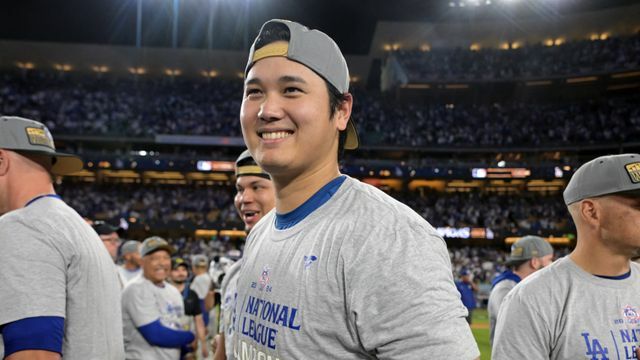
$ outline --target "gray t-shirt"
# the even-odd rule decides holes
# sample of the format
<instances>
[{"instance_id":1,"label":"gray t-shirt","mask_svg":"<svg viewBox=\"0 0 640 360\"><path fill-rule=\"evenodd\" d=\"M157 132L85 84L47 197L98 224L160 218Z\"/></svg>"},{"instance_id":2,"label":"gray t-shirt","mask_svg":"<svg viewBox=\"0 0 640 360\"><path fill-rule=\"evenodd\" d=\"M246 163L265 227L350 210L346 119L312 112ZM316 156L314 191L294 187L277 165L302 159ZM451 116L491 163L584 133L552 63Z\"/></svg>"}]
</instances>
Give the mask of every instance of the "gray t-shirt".
<instances>
[{"instance_id":1,"label":"gray t-shirt","mask_svg":"<svg viewBox=\"0 0 640 360\"><path fill-rule=\"evenodd\" d=\"M275 212L271 211L252 230L249 236L237 284L238 292L233 350L234 359L426 359L472 359L480 355L465 317L467 313L453 282L451 266L445 243L431 225L409 208L373 187L348 177L336 193L325 203L299 223L286 230L278 230L274 228Z\"/></svg>"},{"instance_id":2,"label":"gray t-shirt","mask_svg":"<svg viewBox=\"0 0 640 360\"><path fill-rule=\"evenodd\" d=\"M224 334L225 338L225 347L227 359L233 359L233 345L235 310L237 295L237 281L242 262L242 258L229 268L221 285L220 325L219 326L219 332Z\"/></svg>"},{"instance_id":3,"label":"gray t-shirt","mask_svg":"<svg viewBox=\"0 0 640 360\"><path fill-rule=\"evenodd\" d=\"M184 315L184 303L181 295L175 287L166 282L161 286L157 286L143 276L139 276L126 286L122 296L123 321L124 329L124 340L126 355L126 359L145 360L178 360L180 356L180 349L154 346L147 342L137 328L151 323L159 319L163 326L177 330L189 330L190 325Z\"/></svg>"},{"instance_id":4,"label":"gray t-shirt","mask_svg":"<svg viewBox=\"0 0 640 360\"><path fill-rule=\"evenodd\" d=\"M0 325L27 318L49 316L66 318L62 352L65 360L109 359L120 360L124 358L120 298L120 285L113 261L95 231L71 208L59 199L44 197L23 208L12 211L0 217L0 274L2 281L0 288Z\"/></svg>"},{"instance_id":5,"label":"gray t-shirt","mask_svg":"<svg viewBox=\"0 0 640 360\"><path fill-rule=\"evenodd\" d=\"M496 322L500 307L503 301L504 297L508 294L511 289L517 285L516 281L509 279L505 279L496 284L491 291L488 302L488 313L490 324L490 343L492 344L494 339Z\"/></svg>"},{"instance_id":6,"label":"gray t-shirt","mask_svg":"<svg viewBox=\"0 0 640 360\"><path fill-rule=\"evenodd\" d=\"M142 275L142 268L138 268L137 270L132 271L125 268L123 268L125 267L121 265L117 267L119 274L124 286L125 286L137 277Z\"/></svg>"},{"instance_id":7,"label":"gray t-shirt","mask_svg":"<svg viewBox=\"0 0 640 360\"><path fill-rule=\"evenodd\" d=\"M600 278L586 272L579 267L567 256L555 262L551 265L529 276L512 289L505 298L498 316L492 358L496 360L529 359L631 359L640 338L640 265L631 262L631 274L628 278L617 280Z\"/></svg>"},{"instance_id":8,"label":"gray t-shirt","mask_svg":"<svg viewBox=\"0 0 640 360\"><path fill-rule=\"evenodd\" d=\"M211 277L208 273L205 273L195 276L189 288L194 291L198 296L199 300L204 300L207 294L211 290L212 281Z\"/></svg>"}]
</instances>

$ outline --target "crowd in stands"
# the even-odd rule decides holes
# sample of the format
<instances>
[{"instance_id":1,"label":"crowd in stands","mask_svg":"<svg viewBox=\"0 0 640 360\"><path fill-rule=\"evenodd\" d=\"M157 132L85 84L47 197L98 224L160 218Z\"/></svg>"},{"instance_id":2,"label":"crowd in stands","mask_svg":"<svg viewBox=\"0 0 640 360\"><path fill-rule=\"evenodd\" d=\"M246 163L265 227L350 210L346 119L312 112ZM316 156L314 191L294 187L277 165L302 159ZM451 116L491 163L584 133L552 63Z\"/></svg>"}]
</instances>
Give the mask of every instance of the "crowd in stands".
<instances>
[{"instance_id":1,"label":"crowd in stands","mask_svg":"<svg viewBox=\"0 0 640 360\"><path fill-rule=\"evenodd\" d=\"M135 218L137 222L163 228L167 224L188 224L192 227L204 228L211 227L243 228L238 220L233 203L234 189L225 186L210 187L191 185L125 184L101 184L68 182L59 185L57 190L66 202L83 216L92 219L109 220L113 222ZM432 191L421 195L415 192L407 193L392 193L391 195L411 207L436 227L481 227L505 234L516 234L523 231L529 234L545 234L573 227L566 221L569 217L560 195L534 196L523 194L516 196L473 191L469 192L445 193Z\"/></svg>"},{"instance_id":2,"label":"crowd in stands","mask_svg":"<svg viewBox=\"0 0 640 360\"><path fill-rule=\"evenodd\" d=\"M588 40L572 41L556 46L547 46L543 44L527 45L508 50L494 49L480 49L476 51L461 48L447 49L435 49L424 51L418 49L408 50L397 50L394 54L407 73L410 81L486 80L524 79L591 74L640 68L640 33L632 36L616 37L596 41Z\"/></svg>"},{"instance_id":3,"label":"crowd in stands","mask_svg":"<svg viewBox=\"0 0 640 360\"><path fill-rule=\"evenodd\" d=\"M216 79L211 80L161 79L97 79L92 76L61 76L45 72L34 71L23 75L12 73L0 74L0 114L25 116L45 123L55 135L67 134L89 136L150 137L156 134L208 135L240 137L241 133L238 118L242 90L240 81ZM375 93L355 88L355 105L353 117L356 121L362 143L366 146L441 147L532 147L544 145L579 145L636 141L640 134L640 109L637 96L615 97L572 103L533 103L513 102L469 105L457 104L400 104Z\"/></svg>"}]
</instances>

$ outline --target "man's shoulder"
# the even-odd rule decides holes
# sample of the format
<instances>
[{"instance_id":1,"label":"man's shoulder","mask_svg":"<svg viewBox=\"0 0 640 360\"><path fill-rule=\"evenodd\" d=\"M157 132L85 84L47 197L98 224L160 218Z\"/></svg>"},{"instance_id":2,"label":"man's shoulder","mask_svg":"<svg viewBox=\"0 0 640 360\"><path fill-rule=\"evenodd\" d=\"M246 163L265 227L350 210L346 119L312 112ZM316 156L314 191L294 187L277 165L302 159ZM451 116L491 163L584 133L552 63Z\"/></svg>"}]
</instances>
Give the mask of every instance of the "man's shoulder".
<instances>
[{"instance_id":1,"label":"man's shoulder","mask_svg":"<svg viewBox=\"0 0 640 360\"><path fill-rule=\"evenodd\" d=\"M508 296L513 297L517 297L523 299L531 299L531 302L537 301L541 304L548 303L552 298L556 298L565 286L566 275L568 271L566 261L568 259L562 258L550 265L528 276L513 287Z\"/></svg>"},{"instance_id":2,"label":"man's shoulder","mask_svg":"<svg viewBox=\"0 0 640 360\"><path fill-rule=\"evenodd\" d=\"M370 219L387 224L390 222L400 226L408 224L416 225L421 224L431 227L427 221L408 206L379 189L369 184L364 183L356 179L348 178L350 187L348 188L344 201L355 204L353 208L357 214Z\"/></svg>"}]
</instances>

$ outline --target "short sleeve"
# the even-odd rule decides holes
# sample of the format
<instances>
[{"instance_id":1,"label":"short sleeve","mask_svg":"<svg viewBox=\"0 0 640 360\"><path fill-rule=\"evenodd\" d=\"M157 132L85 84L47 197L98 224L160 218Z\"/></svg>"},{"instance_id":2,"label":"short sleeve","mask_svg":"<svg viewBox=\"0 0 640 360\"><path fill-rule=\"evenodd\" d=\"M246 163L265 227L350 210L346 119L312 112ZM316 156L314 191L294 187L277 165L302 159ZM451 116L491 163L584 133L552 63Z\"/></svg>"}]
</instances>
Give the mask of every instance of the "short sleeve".
<instances>
[{"instance_id":1,"label":"short sleeve","mask_svg":"<svg viewBox=\"0 0 640 360\"><path fill-rule=\"evenodd\" d=\"M543 359L548 360L551 350L549 345L551 336L550 332L544 322L542 316L535 310L533 306L526 304L522 301L524 295L516 288L509 293L504 299L498 313L492 352L492 359L498 360L523 359L541 360Z\"/></svg>"},{"instance_id":2,"label":"short sleeve","mask_svg":"<svg viewBox=\"0 0 640 360\"><path fill-rule=\"evenodd\" d=\"M45 316L66 317L66 278L67 260L63 254L64 240L59 237L53 229L40 228L33 224L25 224L14 217L5 217L0 224L0 274L2 274L2 286L0 286L0 325L25 318ZM70 259L73 255L68 249L66 254Z\"/></svg>"},{"instance_id":3,"label":"short sleeve","mask_svg":"<svg viewBox=\"0 0 640 360\"><path fill-rule=\"evenodd\" d=\"M124 291L122 299L122 304L123 312L127 312L131 318L136 328L149 324L161 318L160 310L157 307L156 301L152 292L145 289L144 283L135 283L129 285Z\"/></svg>"},{"instance_id":4,"label":"short sleeve","mask_svg":"<svg viewBox=\"0 0 640 360\"><path fill-rule=\"evenodd\" d=\"M211 279L207 276L198 275L200 276L195 277L193 282L190 287L197 295L200 300L204 299L206 296L210 288L211 284L212 283L208 280Z\"/></svg>"},{"instance_id":5,"label":"short sleeve","mask_svg":"<svg viewBox=\"0 0 640 360\"><path fill-rule=\"evenodd\" d=\"M449 257L444 241L427 224L396 222L373 227L368 233L359 251L349 260L345 260L350 266L345 270L349 311L362 344L367 352L374 354L380 359L423 359L427 357L437 359L472 359L479 356L479 351L465 318L467 311L454 284Z\"/></svg>"}]
</instances>

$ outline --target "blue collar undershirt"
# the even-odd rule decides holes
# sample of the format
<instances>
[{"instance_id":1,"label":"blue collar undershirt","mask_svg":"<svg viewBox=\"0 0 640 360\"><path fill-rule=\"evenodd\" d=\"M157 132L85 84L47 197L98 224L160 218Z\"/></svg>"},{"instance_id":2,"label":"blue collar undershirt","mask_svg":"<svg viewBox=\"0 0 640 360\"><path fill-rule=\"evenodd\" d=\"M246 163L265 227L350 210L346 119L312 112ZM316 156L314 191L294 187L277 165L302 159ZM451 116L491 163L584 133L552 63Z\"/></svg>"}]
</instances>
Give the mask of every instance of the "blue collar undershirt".
<instances>
[{"instance_id":1,"label":"blue collar undershirt","mask_svg":"<svg viewBox=\"0 0 640 360\"><path fill-rule=\"evenodd\" d=\"M335 194L346 179L346 175L341 175L325 185L301 205L292 211L285 214L280 214L276 213L275 226L277 230L284 230L293 227L304 219L314 211L324 204Z\"/></svg>"}]
</instances>

